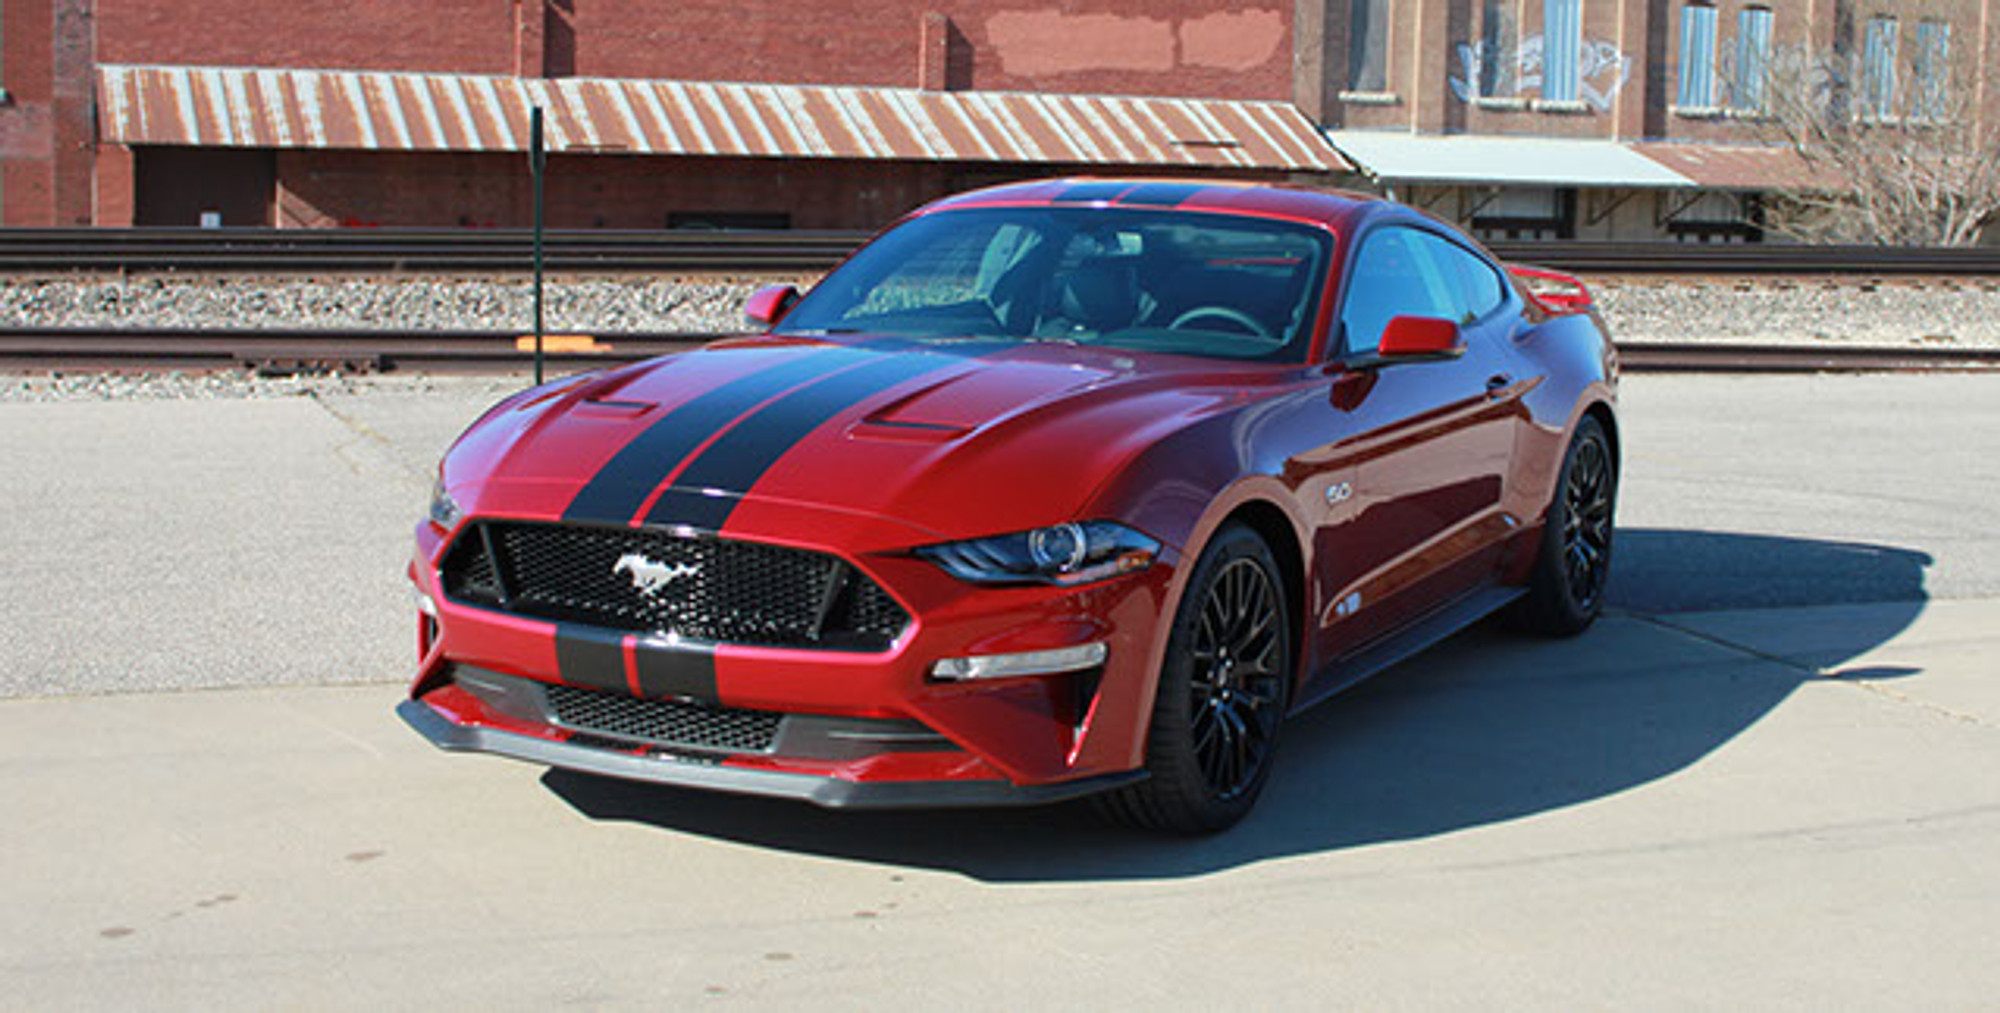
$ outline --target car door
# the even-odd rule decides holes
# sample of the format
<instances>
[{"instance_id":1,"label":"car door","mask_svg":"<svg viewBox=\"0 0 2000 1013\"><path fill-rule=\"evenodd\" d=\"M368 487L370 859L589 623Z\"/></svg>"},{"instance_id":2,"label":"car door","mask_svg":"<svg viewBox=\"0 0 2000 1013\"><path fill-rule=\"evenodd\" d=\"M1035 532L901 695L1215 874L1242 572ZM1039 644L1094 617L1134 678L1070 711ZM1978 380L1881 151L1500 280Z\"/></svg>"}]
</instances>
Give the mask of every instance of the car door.
<instances>
[{"instance_id":1,"label":"car door","mask_svg":"<svg viewBox=\"0 0 2000 1013\"><path fill-rule=\"evenodd\" d=\"M1352 463L1354 479L1347 508L1329 512L1317 536L1316 557L1330 582L1327 612L1321 618L1321 657L1335 656L1398 630L1491 578L1510 522L1501 509L1503 479L1509 468L1513 443L1504 362L1495 346L1498 324L1480 317L1448 239L1426 229L1400 224L1374 228L1361 237L1344 286L1339 318L1342 358L1358 365L1372 355L1388 322L1400 314L1450 319L1464 326L1465 352L1454 358L1358 366L1335 374L1331 395L1336 440L1327 455Z\"/></svg>"}]
</instances>

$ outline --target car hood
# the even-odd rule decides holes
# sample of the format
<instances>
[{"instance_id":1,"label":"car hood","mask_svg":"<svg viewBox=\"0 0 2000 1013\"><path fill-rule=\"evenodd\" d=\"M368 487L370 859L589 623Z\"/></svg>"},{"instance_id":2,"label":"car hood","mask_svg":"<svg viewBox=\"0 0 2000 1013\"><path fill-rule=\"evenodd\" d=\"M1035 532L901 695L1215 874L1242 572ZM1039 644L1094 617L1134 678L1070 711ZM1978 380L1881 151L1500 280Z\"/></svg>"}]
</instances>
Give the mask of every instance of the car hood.
<instances>
[{"instance_id":1,"label":"car hood","mask_svg":"<svg viewBox=\"0 0 2000 1013\"><path fill-rule=\"evenodd\" d=\"M757 337L716 342L700 349L525 393L494 408L461 438L445 462L444 482L467 508L478 513L608 524L644 523L800 541L800 531L845 523L898 527L866 540L885 542L967 537L1072 520L1139 449L1189 421L1245 400L1274 373L1274 367L1048 343L844 337L837 341Z\"/></svg>"}]
</instances>

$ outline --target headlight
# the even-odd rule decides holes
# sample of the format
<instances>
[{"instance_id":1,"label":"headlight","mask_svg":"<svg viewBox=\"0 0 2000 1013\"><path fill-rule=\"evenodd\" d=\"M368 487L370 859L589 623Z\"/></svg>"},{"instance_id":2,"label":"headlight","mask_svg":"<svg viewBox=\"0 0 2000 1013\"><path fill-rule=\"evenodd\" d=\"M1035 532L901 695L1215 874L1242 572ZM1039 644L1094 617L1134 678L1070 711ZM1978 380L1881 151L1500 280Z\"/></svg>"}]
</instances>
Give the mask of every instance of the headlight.
<instances>
[{"instance_id":1,"label":"headlight","mask_svg":"<svg viewBox=\"0 0 2000 1013\"><path fill-rule=\"evenodd\" d=\"M1079 585L1145 569L1158 556L1159 542L1116 522L1094 521L1056 525L1024 532L919 548L916 553L964 581L998 584L1043 583L1065 586Z\"/></svg>"},{"instance_id":2,"label":"headlight","mask_svg":"<svg viewBox=\"0 0 2000 1013\"><path fill-rule=\"evenodd\" d=\"M428 512L430 521L447 532L454 528L463 515L458 504L446 490L440 474L434 485L431 495Z\"/></svg>"}]
</instances>

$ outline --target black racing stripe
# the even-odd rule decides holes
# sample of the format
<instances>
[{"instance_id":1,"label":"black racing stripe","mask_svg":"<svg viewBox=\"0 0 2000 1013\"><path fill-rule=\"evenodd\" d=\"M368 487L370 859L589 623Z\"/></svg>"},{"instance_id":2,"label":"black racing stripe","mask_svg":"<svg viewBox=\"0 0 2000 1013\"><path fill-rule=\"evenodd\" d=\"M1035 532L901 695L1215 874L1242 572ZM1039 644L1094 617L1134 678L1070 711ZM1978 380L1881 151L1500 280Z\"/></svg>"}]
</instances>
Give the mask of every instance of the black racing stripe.
<instances>
[{"instance_id":1,"label":"black racing stripe","mask_svg":"<svg viewBox=\"0 0 2000 1013\"><path fill-rule=\"evenodd\" d=\"M579 490L563 514L565 520L627 524L664 478L704 440L763 401L815 377L863 361L870 353L854 348L835 348L813 353L756 372L707 391L664 415L622 448Z\"/></svg>"},{"instance_id":2,"label":"black racing stripe","mask_svg":"<svg viewBox=\"0 0 2000 1013\"><path fill-rule=\"evenodd\" d=\"M1108 182L1099 181L1076 184L1061 191L1050 200L1058 203L1110 201L1133 186L1128 182Z\"/></svg>"},{"instance_id":3,"label":"black racing stripe","mask_svg":"<svg viewBox=\"0 0 2000 1013\"><path fill-rule=\"evenodd\" d=\"M639 691L646 698L686 698L708 703L719 702L714 655L711 648L686 646L671 648L652 646L642 637L636 643L634 653Z\"/></svg>"},{"instance_id":4,"label":"black racing stripe","mask_svg":"<svg viewBox=\"0 0 2000 1013\"><path fill-rule=\"evenodd\" d=\"M559 675L565 683L626 694L630 693L625 670L622 634L582 626L558 625L556 633L556 651Z\"/></svg>"},{"instance_id":5,"label":"black racing stripe","mask_svg":"<svg viewBox=\"0 0 2000 1013\"><path fill-rule=\"evenodd\" d=\"M1138 187L1116 200L1119 205L1142 205L1171 207L1182 203L1204 188L1205 184L1169 183L1148 183Z\"/></svg>"},{"instance_id":6,"label":"black racing stripe","mask_svg":"<svg viewBox=\"0 0 2000 1013\"><path fill-rule=\"evenodd\" d=\"M915 353L885 358L802 389L762 409L732 428L689 464L648 514L646 523L681 525L712 531L719 531L740 498L733 493L748 492L771 464L819 426L856 403L887 388L960 361L952 356ZM726 490L733 495L706 495L702 489Z\"/></svg>"},{"instance_id":7,"label":"black racing stripe","mask_svg":"<svg viewBox=\"0 0 2000 1013\"><path fill-rule=\"evenodd\" d=\"M773 463L814 430L854 404L898 384L973 357L1019 346L1011 341L965 342L951 347L950 354L914 353L885 358L806 387L760 410L731 429L690 463L650 511L645 522L658 525L683 525L718 532L745 492L749 491ZM704 494L703 489L725 490L725 495Z\"/></svg>"}]
</instances>

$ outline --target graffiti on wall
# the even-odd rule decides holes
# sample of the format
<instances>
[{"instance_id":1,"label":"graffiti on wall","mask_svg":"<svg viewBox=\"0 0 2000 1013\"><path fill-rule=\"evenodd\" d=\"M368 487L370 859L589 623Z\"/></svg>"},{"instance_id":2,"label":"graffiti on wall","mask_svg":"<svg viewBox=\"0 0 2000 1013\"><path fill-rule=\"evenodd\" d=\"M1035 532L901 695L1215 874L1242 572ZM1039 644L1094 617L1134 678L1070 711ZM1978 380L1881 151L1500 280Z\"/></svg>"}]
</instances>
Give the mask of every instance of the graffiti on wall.
<instances>
[{"instance_id":1,"label":"graffiti on wall","mask_svg":"<svg viewBox=\"0 0 2000 1013\"><path fill-rule=\"evenodd\" d=\"M1459 43L1456 47L1461 73L1450 78L1450 86L1461 101L1469 102L1476 98L1525 98L1540 94L1542 88L1544 37L1538 33L1510 46L1504 39L1482 39ZM1601 111L1608 111L1615 96L1629 78L1633 61L1612 42L1585 38L1578 53L1579 98Z\"/></svg>"}]
</instances>

